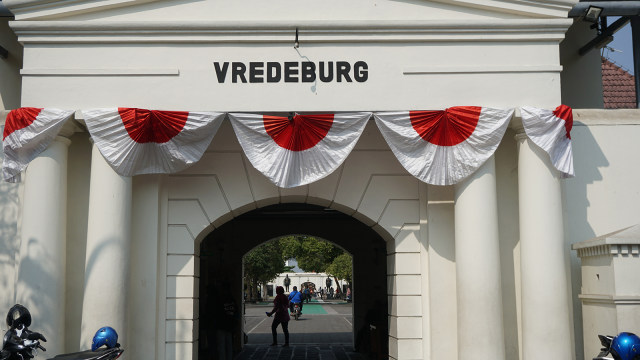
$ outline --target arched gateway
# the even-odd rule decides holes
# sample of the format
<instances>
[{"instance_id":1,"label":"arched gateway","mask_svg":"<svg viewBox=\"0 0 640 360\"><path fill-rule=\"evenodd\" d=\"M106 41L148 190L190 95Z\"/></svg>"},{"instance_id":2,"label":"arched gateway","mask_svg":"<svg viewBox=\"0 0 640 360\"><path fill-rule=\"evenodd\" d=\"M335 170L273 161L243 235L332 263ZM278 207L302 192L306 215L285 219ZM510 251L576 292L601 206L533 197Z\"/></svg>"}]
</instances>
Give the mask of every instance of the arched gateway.
<instances>
[{"instance_id":1,"label":"arched gateway","mask_svg":"<svg viewBox=\"0 0 640 360\"><path fill-rule=\"evenodd\" d=\"M256 246L264 242L284 235L307 233L325 239L329 239L349 252L353 257L354 293L358 292L354 300L353 319L353 342L356 349L363 352L369 352L371 348L371 338L368 325L374 325L385 338L377 339L376 343L383 345L385 357L388 331L387 318L387 261L386 244L382 237L363 223L343 213L315 205L290 203L267 206L248 212L226 223L209 234L202 242L200 249L200 275L199 288L200 300L199 304L200 314L206 314L212 305L210 290L213 284L229 284L236 304L242 304L242 256ZM199 322L200 339L216 327L201 316ZM235 335L237 346L241 337L242 326L238 326ZM200 359L204 351L202 344L199 351Z\"/></svg>"},{"instance_id":2,"label":"arched gateway","mask_svg":"<svg viewBox=\"0 0 640 360\"><path fill-rule=\"evenodd\" d=\"M374 131L366 131L363 139L342 166L333 175L309 185L290 189L277 188L246 163L237 142L215 142L198 164L178 174L168 176L163 179L167 206L167 230L166 349L167 358L198 359L199 340L206 325L202 320L207 307L204 292L211 277L222 276L230 280L235 297L240 304L241 258L246 252L262 242L284 235L295 233L312 234L335 242L354 256L354 293L358 296L354 300L354 345L359 347L368 315L376 306L390 322L382 324L383 346L395 358L399 342L420 344L423 323L418 315L422 312L421 275L421 255L419 205L421 183L408 174L404 173L379 134ZM223 124L218 135L223 139L232 134L230 124Z\"/></svg>"}]
</instances>

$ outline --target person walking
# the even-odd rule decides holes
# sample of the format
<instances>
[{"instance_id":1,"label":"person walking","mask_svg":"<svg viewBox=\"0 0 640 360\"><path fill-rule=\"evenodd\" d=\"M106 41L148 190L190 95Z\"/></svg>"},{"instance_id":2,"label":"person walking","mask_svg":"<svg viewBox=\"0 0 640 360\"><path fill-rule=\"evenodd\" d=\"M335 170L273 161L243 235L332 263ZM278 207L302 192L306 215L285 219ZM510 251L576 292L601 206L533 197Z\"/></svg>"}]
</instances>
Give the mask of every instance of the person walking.
<instances>
[{"instance_id":1,"label":"person walking","mask_svg":"<svg viewBox=\"0 0 640 360\"><path fill-rule=\"evenodd\" d=\"M275 315L271 326L273 341L271 346L277 346L277 330L278 325L281 325L285 338L285 342L283 347L289 347L289 338L288 323L290 319L288 308L289 300L284 294L284 288L281 286L276 286L276 296L273 302L274 306L271 312L267 312L267 316L270 317L275 313Z\"/></svg>"}]
</instances>

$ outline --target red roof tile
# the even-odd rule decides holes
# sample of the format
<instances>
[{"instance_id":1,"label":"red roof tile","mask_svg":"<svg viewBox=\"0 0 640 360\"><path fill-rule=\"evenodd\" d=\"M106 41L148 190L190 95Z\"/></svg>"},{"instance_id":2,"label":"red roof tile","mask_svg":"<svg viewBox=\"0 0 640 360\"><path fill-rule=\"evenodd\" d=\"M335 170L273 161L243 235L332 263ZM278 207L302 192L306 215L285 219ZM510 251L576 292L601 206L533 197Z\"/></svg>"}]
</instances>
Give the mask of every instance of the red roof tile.
<instances>
[{"instance_id":1,"label":"red roof tile","mask_svg":"<svg viewBox=\"0 0 640 360\"><path fill-rule=\"evenodd\" d=\"M636 108L635 80L634 76L621 68L617 65L602 57L602 79L604 103L604 108L609 109Z\"/></svg>"}]
</instances>

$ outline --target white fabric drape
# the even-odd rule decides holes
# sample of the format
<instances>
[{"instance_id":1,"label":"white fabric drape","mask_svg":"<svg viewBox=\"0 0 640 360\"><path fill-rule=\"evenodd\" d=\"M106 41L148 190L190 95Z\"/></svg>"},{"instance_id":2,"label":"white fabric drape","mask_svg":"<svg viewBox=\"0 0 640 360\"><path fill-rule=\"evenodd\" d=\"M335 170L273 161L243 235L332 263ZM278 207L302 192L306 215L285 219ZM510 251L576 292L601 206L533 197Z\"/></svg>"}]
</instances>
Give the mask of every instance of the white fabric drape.
<instances>
[{"instance_id":1,"label":"white fabric drape","mask_svg":"<svg viewBox=\"0 0 640 360\"><path fill-rule=\"evenodd\" d=\"M71 117L74 111L49 108L40 108L26 107L13 110L7 115L3 133L3 148L4 156L2 168L3 179L8 182L19 182L21 172L27 167L29 163L52 143L67 119Z\"/></svg>"},{"instance_id":2,"label":"white fabric drape","mask_svg":"<svg viewBox=\"0 0 640 360\"><path fill-rule=\"evenodd\" d=\"M393 152L406 170L421 181L435 185L453 185L473 173L495 152L505 132L514 111L513 109L505 110L482 107L460 106L438 111L418 111L382 112L373 114L383 136Z\"/></svg>"},{"instance_id":3,"label":"white fabric drape","mask_svg":"<svg viewBox=\"0 0 640 360\"><path fill-rule=\"evenodd\" d=\"M288 188L305 185L323 178L330 174L340 166L354 147L371 115L369 112L305 115L295 114L288 117L256 114L234 113L229 114L232 125L245 154L253 166L279 187Z\"/></svg>"},{"instance_id":4,"label":"white fabric drape","mask_svg":"<svg viewBox=\"0 0 640 360\"><path fill-rule=\"evenodd\" d=\"M528 137L538 146L548 153L555 168L561 172L563 178L574 177L572 146L570 134L573 124L573 118L572 109L565 105L560 105L554 111L532 107L521 107L521 113L523 126Z\"/></svg>"},{"instance_id":5,"label":"white fabric drape","mask_svg":"<svg viewBox=\"0 0 640 360\"><path fill-rule=\"evenodd\" d=\"M104 158L119 175L130 176L141 174L172 173L182 170L198 161L208 147L221 124L224 113L216 112L195 112L163 111L129 108L107 108L84 110L83 114L90 134Z\"/></svg>"},{"instance_id":6,"label":"white fabric drape","mask_svg":"<svg viewBox=\"0 0 640 360\"><path fill-rule=\"evenodd\" d=\"M404 168L421 181L435 185L453 185L472 174L494 153L501 141L514 111L472 106L458 106L443 110L380 112L373 114L378 127L389 146ZM240 113L228 114L238 140L251 164L277 186L287 188L308 184L328 176L342 164L354 147L372 113L368 112L330 114L293 114L286 116ZM86 125L99 150L115 171L122 176L133 176L138 174L173 173L183 170L200 159L222 123L225 113L217 112L162 111L130 108L83 109ZM3 179L10 182L18 181L27 164L51 143L73 111L56 109L20 108L10 112L6 120L3 139L4 158L3 165ZM566 177L574 176L573 161L570 132L573 124L572 108L562 105L554 110L521 107L522 120L527 136L550 155L553 165Z\"/></svg>"}]
</instances>

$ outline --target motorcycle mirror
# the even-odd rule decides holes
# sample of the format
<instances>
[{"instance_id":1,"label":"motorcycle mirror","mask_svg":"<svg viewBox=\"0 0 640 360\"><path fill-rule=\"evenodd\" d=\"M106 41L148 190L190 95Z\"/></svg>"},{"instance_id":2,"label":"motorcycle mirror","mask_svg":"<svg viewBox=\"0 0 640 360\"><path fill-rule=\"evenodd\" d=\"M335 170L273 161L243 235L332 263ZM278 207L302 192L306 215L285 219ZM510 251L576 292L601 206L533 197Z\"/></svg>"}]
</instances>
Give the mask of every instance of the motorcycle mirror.
<instances>
[{"instance_id":1,"label":"motorcycle mirror","mask_svg":"<svg viewBox=\"0 0 640 360\"><path fill-rule=\"evenodd\" d=\"M603 350L607 350L610 349L613 338L613 336L606 335L598 335L600 341L603 347L604 347Z\"/></svg>"}]
</instances>

